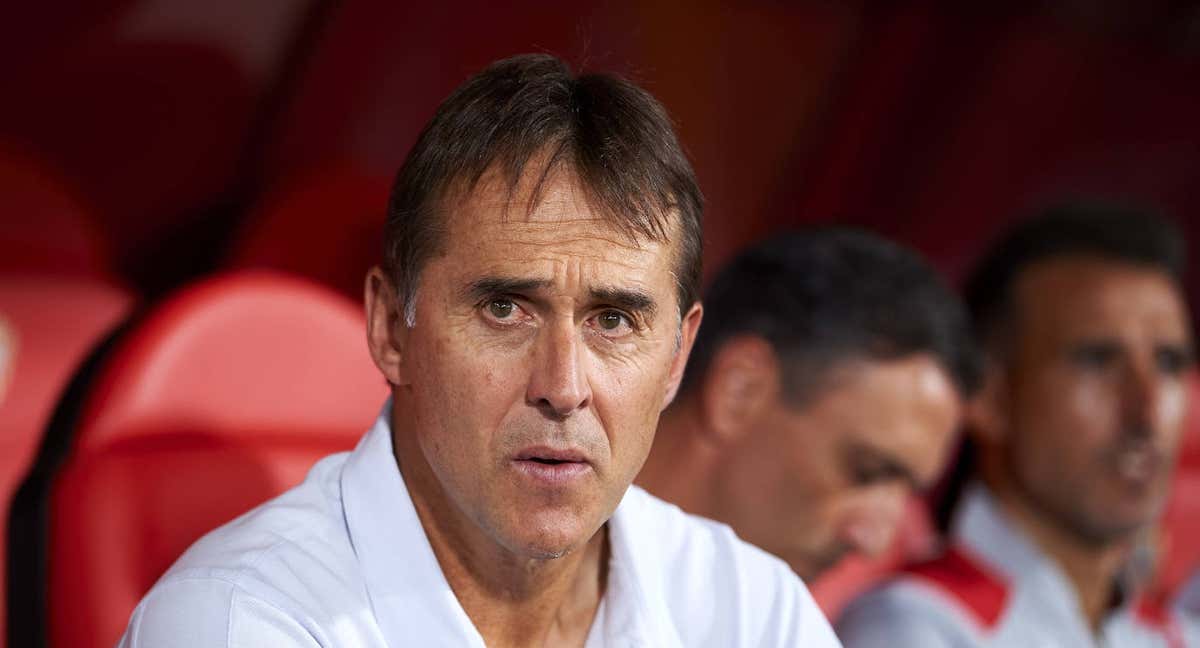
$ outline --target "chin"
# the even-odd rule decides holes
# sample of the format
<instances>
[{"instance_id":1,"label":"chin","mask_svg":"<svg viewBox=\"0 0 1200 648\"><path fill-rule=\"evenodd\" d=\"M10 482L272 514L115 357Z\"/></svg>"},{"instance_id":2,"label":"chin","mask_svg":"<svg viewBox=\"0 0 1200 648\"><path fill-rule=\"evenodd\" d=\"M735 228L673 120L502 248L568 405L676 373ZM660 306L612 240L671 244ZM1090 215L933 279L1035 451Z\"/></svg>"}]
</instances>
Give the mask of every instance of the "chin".
<instances>
[{"instance_id":1,"label":"chin","mask_svg":"<svg viewBox=\"0 0 1200 648\"><path fill-rule=\"evenodd\" d=\"M510 547L514 552L531 559L548 560L560 558L585 545L595 535L595 529L590 525L585 525L582 520L572 515L539 515L537 520L529 520L514 531Z\"/></svg>"}]
</instances>

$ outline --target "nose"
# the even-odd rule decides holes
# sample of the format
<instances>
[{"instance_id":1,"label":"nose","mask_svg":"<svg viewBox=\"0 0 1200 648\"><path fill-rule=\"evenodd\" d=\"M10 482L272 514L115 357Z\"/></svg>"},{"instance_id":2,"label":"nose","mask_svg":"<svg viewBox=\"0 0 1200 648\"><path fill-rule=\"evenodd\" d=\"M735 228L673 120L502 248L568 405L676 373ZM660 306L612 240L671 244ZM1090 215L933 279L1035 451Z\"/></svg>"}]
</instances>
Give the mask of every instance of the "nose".
<instances>
[{"instance_id":1,"label":"nose","mask_svg":"<svg viewBox=\"0 0 1200 648\"><path fill-rule=\"evenodd\" d=\"M891 542L897 527L906 509L908 495L905 490L897 488L886 488L873 493L866 494L862 502L849 511L841 530L842 541L852 549L870 556L877 556L887 549Z\"/></svg>"},{"instance_id":2,"label":"nose","mask_svg":"<svg viewBox=\"0 0 1200 648\"><path fill-rule=\"evenodd\" d=\"M526 396L526 402L554 418L564 418L589 405L592 394L586 371L586 350L572 323L568 320L542 328L535 345L533 367L529 380Z\"/></svg>"},{"instance_id":3,"label":"nose","mask_svg":"<svg viewBox=\"0 0 1200 648\"><path fill-rule=\"evenodd\" d=\"M1125 430L1145 435L1150 433L1158 427L1159 418L1167 414L1164 406L1169 405L1167 397L1166 380L1153 366L1144 366L1140 363L1135 364L1131 363L1126 372L1122 397L1122 422Z\"/></svg>"}]
</instances>

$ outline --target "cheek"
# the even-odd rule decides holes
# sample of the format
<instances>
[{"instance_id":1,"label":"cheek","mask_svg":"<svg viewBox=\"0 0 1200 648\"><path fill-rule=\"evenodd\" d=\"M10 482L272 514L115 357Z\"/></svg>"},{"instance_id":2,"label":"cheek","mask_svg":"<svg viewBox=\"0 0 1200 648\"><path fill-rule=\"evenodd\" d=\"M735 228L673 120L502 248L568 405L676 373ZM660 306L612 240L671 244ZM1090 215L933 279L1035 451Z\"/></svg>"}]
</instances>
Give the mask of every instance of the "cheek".
<instances>
[{"instance_id":1,"label":"cheek","mask_svg":"<svg viewBox=\"0 0 1200 648\"><path fill-rule=\"evenodd\" d=\"M1067 376L1064 371L1046 371L1039 380L1029 382L1030 388L1017 395L1012 433L1023 441L1030 461L1038 461L1037 454L1050 461L1069 460L1072 455L1086 455L1090 448L1103 445L1111 441L1119 426L1120 406L1119 395L1108 381L1098 378Z\"/></svg>"},{"instance_id":2,"label":"cheek","mask_svg":"<svg viewBox=\"0 0 1200 648\"><path fill-rule=\"evenodd\" d=\"M1091 436L1099 435L1109 430L1117 421L1119 397L1110 386L1101 381L1076 381L1078 382L1062 392L1063 400L1060 406L1064 417L1069 417L1069 422L1081 433Z\"/></svg>"},{"instance_id":3,"label":"cheek","mask_svg":"<svg viewBox=\"0 0 1200 648\"><path fill-rule=\"evenodd\" d=\"M632 362L626 359L617 360L601 358L593 358L589 379L596 414L603 424L615 453L623 453L627 450L635 453L649 448L659 418L668 369L666 362Z\"/></svg>"},{"instance_id":4,"label":"cheek","mask_svg":"<svg viewBox=\"0 0 1200 648\"><path fill-rule=\"evenodd\" d=\"M1156 422L1166 438L1167 442L1173 446L1177 444L1182 432L1184 423L1188 412L1188 390L1185 382L1180 381L1163 388L1155 405L1153 414Z\"/></svg>"},{"instance_id":5,"label":"cheek","mask_svg":"<svg viewBox=\"0 0 1200 648\"><path fill-rule=\"evenodd\" d=\"M433 438L425 445L437 445L438 453L444 456L452 452L482 456L476 447L489 442L489 431L497 429L512 407L513 400L522 398L521 383L518 375L522 366L518 358L500 349L475 349L449 334L417 341L411 349L415 377L411 385L417 397L410 400L421 409L413 412L419 431Z\"/></svg>"},{"instance_id":6,"label":"cheek","mask_svg":"<svg viewBox=\"0 0 1200 648\"><path fill-rule=\"evenodd\" d=\"M748 472L763 486L758 498L766 505L762 507L782 520L787 519L799 521L831 519L835 516L846 493L850 492L848 482L842 472L843 462L839 461L831 444L826 442L825 435L806 439L803 433L789 431L773 437L769 442L758 442L758 449L755 453L756 460Z\"/></svg>"}]
</instances>

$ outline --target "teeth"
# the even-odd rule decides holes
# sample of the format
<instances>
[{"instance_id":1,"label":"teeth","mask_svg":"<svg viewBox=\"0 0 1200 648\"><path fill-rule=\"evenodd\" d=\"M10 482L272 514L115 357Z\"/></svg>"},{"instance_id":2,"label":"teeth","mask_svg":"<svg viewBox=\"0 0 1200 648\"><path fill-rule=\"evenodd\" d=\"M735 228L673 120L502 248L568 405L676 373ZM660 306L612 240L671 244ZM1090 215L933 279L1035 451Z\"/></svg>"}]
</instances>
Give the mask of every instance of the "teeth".
<instances>
[{"instance_id":1,"label":"teeth","mask_svg":"<svg viewBox=\"0 0 1200 648\"><path fill-rule=\"evenodd\" d=\"M1118 472L1123 478L1134 481L1144 481L1150 478L1153 470L1153 461L1150 453L1142 451L1128 451L1119 454L1116 466Z\"/></svg>"}]
</instances>

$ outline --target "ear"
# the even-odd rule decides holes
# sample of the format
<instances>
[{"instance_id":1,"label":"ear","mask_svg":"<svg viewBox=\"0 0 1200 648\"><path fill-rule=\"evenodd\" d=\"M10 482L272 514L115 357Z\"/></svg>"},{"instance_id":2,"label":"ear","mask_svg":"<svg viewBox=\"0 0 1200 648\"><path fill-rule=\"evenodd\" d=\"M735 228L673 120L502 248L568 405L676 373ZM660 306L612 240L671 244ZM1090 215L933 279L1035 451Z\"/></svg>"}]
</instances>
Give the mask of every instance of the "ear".
<instances>
[{"instance_id":1,"label":"ear","mask_svg":"<svg viewBox=\"0 0 1200 648\"><path fill-rule=\"evenodd\" d=\"M1002 361L989 352L985 357L980 390L966 403L965 414L966 429L971 436L982 442L993 444L1001 442L1008 432L1008 413L1010 395L1008 369Z\"/></svg>"},{"instance_id":2,"label":"ear","mask_svg":"<svg viewBox=\"0 0 1200 648\"><path fill-rule=\"evenodd\" d=\"M403 351L409 330L403 318L403 307L400 296L387 275L379 266L375 266L367 273L364 289L364 301L366 314L367 338L370 353L374 362L391 385L396 386L407 384Z\"/></svg>"},{"instance_id":3,"label":"ear","mask_svg":"<svg viewBox=\"0 0 1200 648\"><path fill-rule=\"evenodd\" d=\"M680 337L679 346L672 361L668 376L668 382L662 405L662 410L672 403L676 396L683 377L684 371L698 332L703 315L703 309L701 303L695 302L682 320L680 326Z\"/></svg>"},{"instance_id":4,"label":"ear","mask_svg":"<svg viewBox=\"0 0 1200 648\"><path fill-rule=\"evenodd\" d=\"M711 438L719 443L727 443L738 440L758 425L760 419L778 396L781 385L781 367L773 346L764 338L754 335L741 335L725 341L711 360L702 385L702 410L707 421L705 428Z\"/></svg>"}]
</instances>

